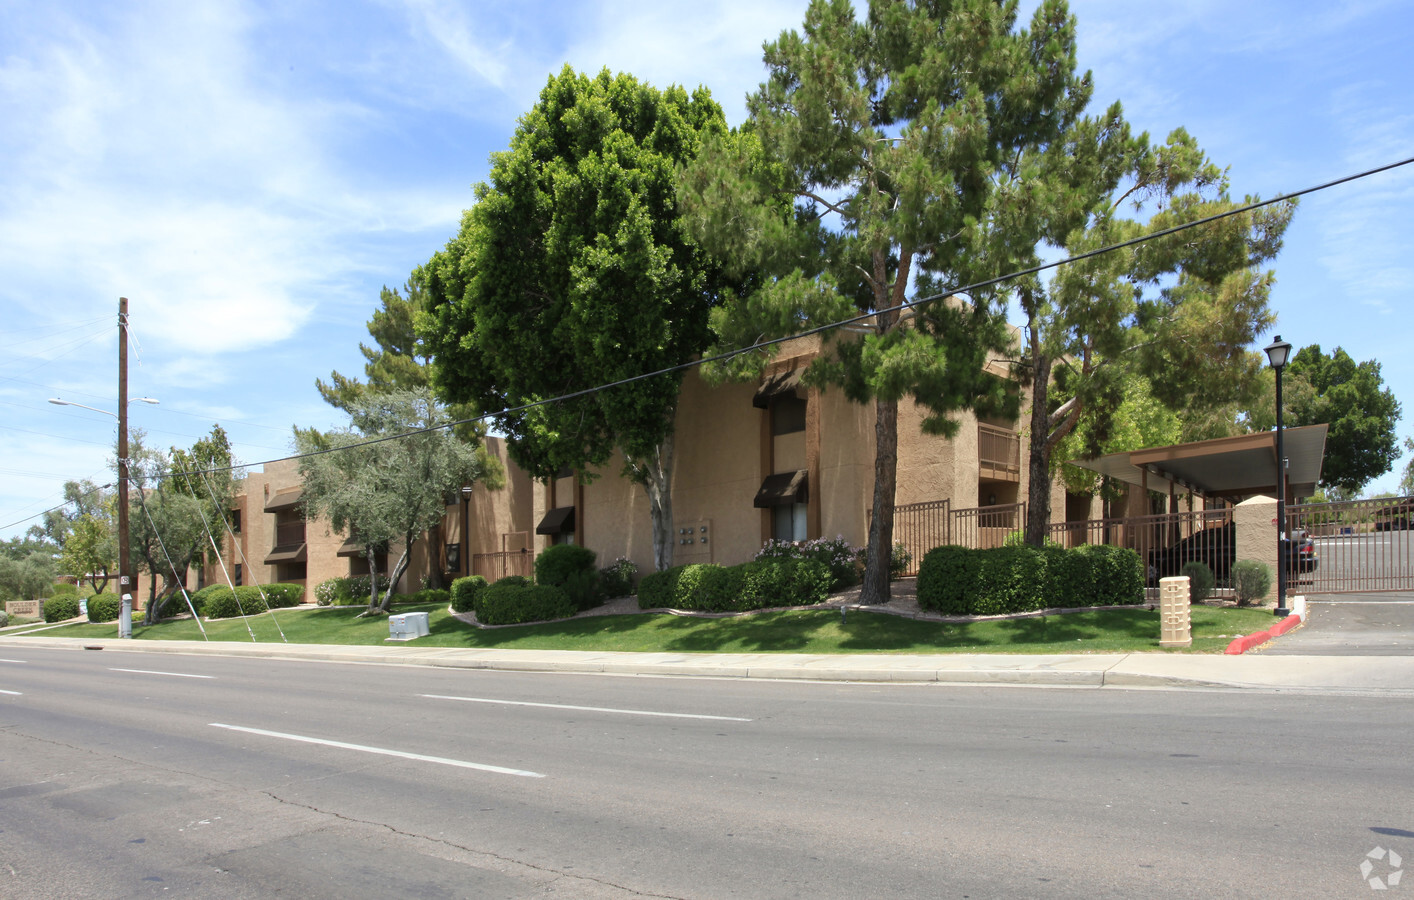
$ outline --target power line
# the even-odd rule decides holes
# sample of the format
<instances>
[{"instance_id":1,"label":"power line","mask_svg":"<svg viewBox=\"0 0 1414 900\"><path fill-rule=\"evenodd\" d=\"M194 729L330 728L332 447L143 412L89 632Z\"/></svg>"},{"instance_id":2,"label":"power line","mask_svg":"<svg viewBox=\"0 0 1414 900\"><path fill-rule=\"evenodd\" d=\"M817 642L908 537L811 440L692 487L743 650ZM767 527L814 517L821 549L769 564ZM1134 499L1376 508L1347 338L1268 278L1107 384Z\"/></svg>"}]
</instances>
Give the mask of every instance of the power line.
<instances>
[{"instance_id":1,"label":"power line","mask_svg":"<svg viewBox=\"0 0 1414 900\"><path fill-rule=\"evenodd\" d=\"M688 370L713 362L721 362L802 338L813 336L864 322L883 314L895 312L955 296L969 294L985 288L1165 237L1270 206L1282 203L1414 163L1414 156L1289 193L1239 206L1229 210L1089 251L969 284L949 290L809 329L787 336L760 341L750 346L668 367L585 389L447 423L299 454L235 466L203 470L214 473L306 458L373 445L429 432L477 423L530 410L545 405L572 400L646 380Z\"/></svg>"}]
</instances>

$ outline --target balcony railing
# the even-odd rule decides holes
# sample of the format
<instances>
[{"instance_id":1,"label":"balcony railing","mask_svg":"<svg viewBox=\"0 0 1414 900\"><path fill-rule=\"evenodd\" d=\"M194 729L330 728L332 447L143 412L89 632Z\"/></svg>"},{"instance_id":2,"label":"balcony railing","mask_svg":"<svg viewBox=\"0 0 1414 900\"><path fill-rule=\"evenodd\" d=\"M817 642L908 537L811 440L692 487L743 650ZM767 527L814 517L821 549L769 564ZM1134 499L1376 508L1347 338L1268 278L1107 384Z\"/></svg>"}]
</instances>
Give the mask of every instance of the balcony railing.
<instances>
[{"instance_id":1,"label":"balcony railing","mask_svg":"<svg viewBox=\"0 0 1414 900\"><path fill-rule=\"evenodd\" d=\"M1021 451L1019 434L1013 431L985 424L978 423L978 442L979 476L981 480L1020 481L1020 459Z\"/></svg>"}]
</instances>

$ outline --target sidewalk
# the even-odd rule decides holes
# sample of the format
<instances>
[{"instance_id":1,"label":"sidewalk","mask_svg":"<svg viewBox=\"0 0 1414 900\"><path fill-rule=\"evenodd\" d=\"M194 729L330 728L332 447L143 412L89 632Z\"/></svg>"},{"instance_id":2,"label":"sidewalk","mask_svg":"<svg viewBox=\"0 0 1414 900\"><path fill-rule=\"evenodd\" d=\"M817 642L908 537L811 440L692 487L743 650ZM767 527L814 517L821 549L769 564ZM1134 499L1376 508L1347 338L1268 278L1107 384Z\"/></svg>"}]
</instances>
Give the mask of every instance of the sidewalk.
<instances>
[{"instance_id":1,"label":"sidewalk","mask_svg":"<svg viewBox=\"0 0 1414 900\"><path fill-rule=\"evenodd\" d=\"M935 654L866 654L848 655L600 652L419 648L412 644L392 646L354 646L182 641L159 641L2 636L0 647L83 651L90 648L119 653L188 654L531 672L591 673L625 675L777 679L815 681L944 683L982 685L1041 685L1079 687L1215 688L1376 694L1414 697L1414 657L1283 656L1150 653L1079 655Z\"/></svg>"}]
</instances>

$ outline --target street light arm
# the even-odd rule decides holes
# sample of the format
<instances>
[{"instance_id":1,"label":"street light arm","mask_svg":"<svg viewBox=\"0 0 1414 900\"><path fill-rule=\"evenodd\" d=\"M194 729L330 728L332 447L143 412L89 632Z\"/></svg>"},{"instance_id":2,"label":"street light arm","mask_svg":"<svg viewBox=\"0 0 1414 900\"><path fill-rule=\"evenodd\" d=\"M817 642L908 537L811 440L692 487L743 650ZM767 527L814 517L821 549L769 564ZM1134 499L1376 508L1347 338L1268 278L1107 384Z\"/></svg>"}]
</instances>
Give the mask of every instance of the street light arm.
<instances>
[{"instance_id":1,"label":"street light arm","mask_svg":"<svg viewBox=\"0 0 1414 900\"><path fill-rule=\"evenodd\" d=\"M51 398L47 401L52 404L64 406L72 406L97 412L117 418L117 414L113 412L58 398ZM128 402L142 402L155 405L159 404L159 400L148 397L131 398Z\"/></svg>"}]
</instances>

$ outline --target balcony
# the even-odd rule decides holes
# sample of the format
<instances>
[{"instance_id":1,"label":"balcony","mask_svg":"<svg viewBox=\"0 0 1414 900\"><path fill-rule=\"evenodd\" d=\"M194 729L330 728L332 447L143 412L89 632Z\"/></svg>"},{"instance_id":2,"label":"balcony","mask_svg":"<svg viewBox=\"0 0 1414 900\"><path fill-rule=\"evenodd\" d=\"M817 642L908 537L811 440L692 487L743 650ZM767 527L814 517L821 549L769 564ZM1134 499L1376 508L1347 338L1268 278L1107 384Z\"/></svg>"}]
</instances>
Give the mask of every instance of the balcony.
<instances>
[{"instance_id":1,"label":"balcony","mask_svg":"<svg viewBox=\"0 0 1414 900\"><path fill-rule=\"evenodd\" d=\"M1019 482L1021 446L1019 433L979 422L978 434L979 481L1002 481Z\"/></svg>"}]
</instances>

